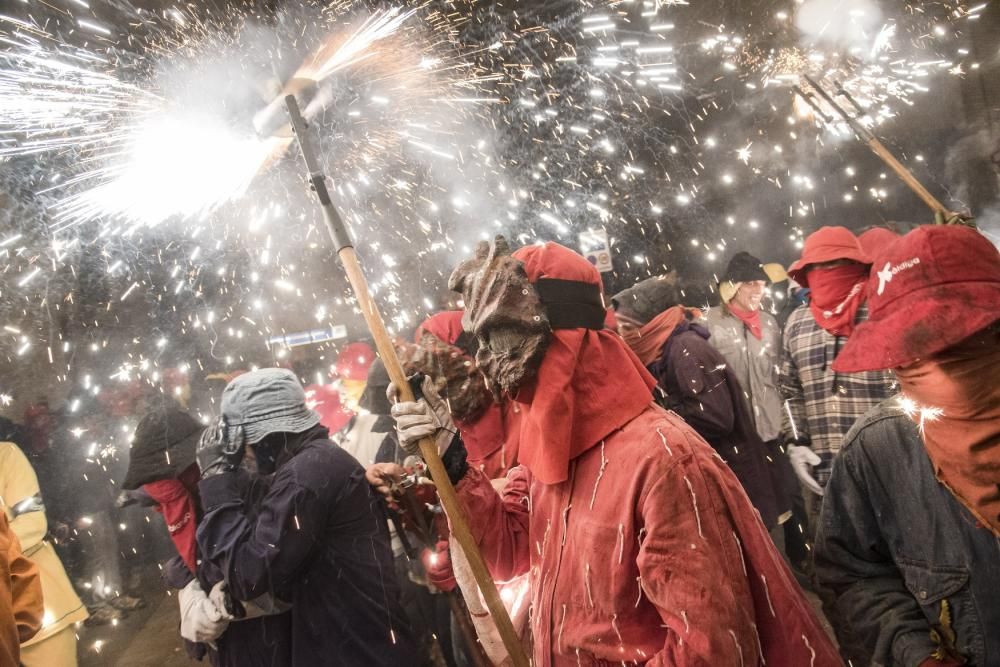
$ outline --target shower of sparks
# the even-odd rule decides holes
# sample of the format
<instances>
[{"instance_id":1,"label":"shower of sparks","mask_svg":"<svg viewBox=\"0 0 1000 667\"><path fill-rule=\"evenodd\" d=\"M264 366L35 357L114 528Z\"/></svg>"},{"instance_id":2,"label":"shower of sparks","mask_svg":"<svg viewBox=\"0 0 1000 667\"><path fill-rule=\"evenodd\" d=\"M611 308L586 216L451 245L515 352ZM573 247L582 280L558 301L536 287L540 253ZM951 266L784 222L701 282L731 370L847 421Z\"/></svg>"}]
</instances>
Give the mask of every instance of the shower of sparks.
<instances>
[{"instance_id":1,"label":"shower of sparks","mask_svg":"<svg viewBox=\"0 0 1000 667\"><path fill-rule=\"evenodd\" d=\"M255 125L285 92L298 92L331 180L332 193L354 233L375 295L394 333L406 334L430 312L445 306L447 273L480 240L503 232L518 245L553 239L575 248L586 230L606 231L618 284L677 269L714 288L721 263L750 239L773 241L775 261L797 253L810 229L846 208L887 220L895 189L880 165L850 155L851 133L838 121L828 124L791 92L804 75L847 89L864 109L864 124L890 134L911 106L931 103L942 78L967 76L979 67L961 33L988 5L949 0L887 17L849 45L813 44L794 31L794 10L760 18L710 17L698 3L655 0L531 4L531 12L477 0L403 2L383 11L353 0L335 0L259 18L238 4L190 3L156 13L133 7L126 0L50 3L28 0L5 7L0 23L0 266L0 345L4 369L0 406L17 419L39 394L49 395L62 434L54 438L77 484L117 488L142 405L177 399L206 425L218 407L219 389L232 372L283 363L297 368L319 408L346 383L334 372L341 340L330 337L293 348L283 343L299 333L340 328L363 337L359 307L333 265L315 206L285 127L262 136ZM921 137L911 131L912 164L940 173ZM939 416L913 407L922 422Z\"/></svg>"},{"instance_id":2,"label":"shower of sparks","mask_svg":"<svg viewBox=\"0 0 1000 667\"><path fill-rule=\"evenodd\" d=\"M289 142L288 136L259 136L252 124L234 122L231 111L193 107L190 99L177 104L162 90L151 91L119 79L110 64L93 52L70 49L50 38L46 42L19 31L39 32L38 26L8 18L15 36L3 40L14 47L0 76L0 109L5 135L19 137L0 144L0 157L81 151L83 170L38 192L56 195L52 218L55 231L97 220L121 220L131 225L156 225L172 218L189 219L205 216L220 206L243 196L263 167L279 156ZM349 70L358 71L321 89L305 110L306 118L318 115L345 86L361 91L370 77L398 97L394 101L381 94L352 102L340 122L356 120L359 125L381 119L397 127L414 108L422 112L430 99L443 108L452 103L497 102L499 97L450 97L446 92L457 85L475 86L477 81L463 80L464 68L447 57L416 57L436 44L407 31L408 51L400 39L405 22L415 22L416 9L403 11L396 9L374 12L355 28L332 21L330 34L290 79L321 86ZM367 159L402 139L440 156L449 153L414 137L415 128L395 133L386 128L370 130L372 136L363 150ZM237 39L205 27L204 48L199 51L196 40L189 44L185 62L212 58L213 49L239 47ZM369 118L365 106L390 106L376 118ZM191 67L187 72L194 82L202 73ZM274 96L280 106L282 95Z\"/></svg>"}]
</instances>

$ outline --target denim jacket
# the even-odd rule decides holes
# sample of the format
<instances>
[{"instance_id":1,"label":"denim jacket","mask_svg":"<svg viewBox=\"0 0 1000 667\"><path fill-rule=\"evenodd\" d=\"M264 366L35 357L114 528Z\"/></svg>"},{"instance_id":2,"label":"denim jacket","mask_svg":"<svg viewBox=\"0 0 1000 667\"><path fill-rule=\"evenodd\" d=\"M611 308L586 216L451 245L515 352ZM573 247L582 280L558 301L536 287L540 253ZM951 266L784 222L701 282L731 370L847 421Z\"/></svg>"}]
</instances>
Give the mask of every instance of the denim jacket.
<instances>
[{"instance_id":1,"label":"denim jacket","mask_svg":"<svg viewBox=\"0 0 1000 667\"><path fill-rule=\"evenodd\" d=\"M827 485L815 547L816 571L820 584L835 601L836 615L847 623L846 633L871 656L871 665L915 667L937 650L963 657L970 667L1000 667L1000 538L977 523L974 517L935 477L916 425L889 399L857 422L848 434Z\"/></svg>"}]
</instances>

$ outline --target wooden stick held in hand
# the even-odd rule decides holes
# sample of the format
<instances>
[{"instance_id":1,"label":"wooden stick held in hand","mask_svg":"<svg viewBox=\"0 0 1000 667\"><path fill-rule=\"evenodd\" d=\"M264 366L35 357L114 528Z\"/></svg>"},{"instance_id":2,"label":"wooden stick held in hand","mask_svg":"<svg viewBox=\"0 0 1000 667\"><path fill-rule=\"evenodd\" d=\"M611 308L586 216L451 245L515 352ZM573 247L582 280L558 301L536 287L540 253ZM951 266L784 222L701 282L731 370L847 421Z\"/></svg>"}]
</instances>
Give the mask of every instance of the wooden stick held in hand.
<instances>
[{"instance_id":1,"label":"wooden stick held in hand","mask_svg":"<svg viewBox=\"0 0 1000 667\"><path fill-rule=\"evenodd\" d=\"M349 234L329 195L323 172L307 135L307 127L294 96L288 95L285 100L293 129L308 169L312 187L316 192L322 208L326 225L380 356L392 381L398 389L401 401L414 401L413 394L380 313L373 299ZM529 667L529 662L496 587L469 527L468 522L433 440L426 437L420 441L421 455L426 463L436 486L439 498L449 517L453 534L463 549L485 601L514 667Z\"/></svg>"}]
</instances>

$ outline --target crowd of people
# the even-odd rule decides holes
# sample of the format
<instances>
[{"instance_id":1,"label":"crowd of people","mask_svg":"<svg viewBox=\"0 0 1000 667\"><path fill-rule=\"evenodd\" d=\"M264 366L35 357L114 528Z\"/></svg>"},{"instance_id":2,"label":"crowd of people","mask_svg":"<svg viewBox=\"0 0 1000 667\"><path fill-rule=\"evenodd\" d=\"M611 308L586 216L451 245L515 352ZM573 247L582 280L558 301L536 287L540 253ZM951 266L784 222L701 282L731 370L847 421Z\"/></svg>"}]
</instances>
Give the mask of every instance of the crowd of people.
<instances>
[{"instance_id":1,"label":"crowd of people","mask_svg":"<svg viewBox=\"0 0 1000 667\"><path fill-rule=\"evenodd\" d=\"M448 282L463 308L433 314L396 351L420 399L404 402L381 361L364 354L364 376L352 369L355 412L318 413L295 371L263 367L228 379L208 428L177 403L158 405L140 416L119 501L160 512L175 554L163 567L163 584L177 591L181 635L190 657L217 665L511 665L419 452L421 440L432 439L523 647L537 667L585 665L956 667L1000 665L1000 254L989 240L970 226L921 226L902 236L878 227L857 236L845 227L824 227L806 238L801 257L787 269L739 251L717 281L718 305L688 304L682 275L655 276L608 297L596 268L576 252L552 242L512 250L501 236L458 265ZM0 443L0 544L8 577L0 595L0 665L75 665L75 625L88 615L47 538L45 506L33 469L19 447Z\"/></svg>"}]
</instances>

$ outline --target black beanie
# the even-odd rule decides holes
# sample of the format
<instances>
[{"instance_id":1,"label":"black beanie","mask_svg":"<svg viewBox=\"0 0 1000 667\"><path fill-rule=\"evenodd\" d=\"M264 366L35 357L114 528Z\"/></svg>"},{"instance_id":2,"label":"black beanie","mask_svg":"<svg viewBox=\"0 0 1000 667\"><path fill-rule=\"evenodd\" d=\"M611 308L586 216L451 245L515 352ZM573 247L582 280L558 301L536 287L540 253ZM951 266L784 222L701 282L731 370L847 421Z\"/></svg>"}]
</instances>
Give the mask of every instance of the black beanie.
<instances>
[{"instance_id":1,"label":"black beanie","mask_svg":"<svg viewBox=\"0 0 1000 667\"><path fill-rule=\"evenodd\" d=\"M746 252L742 251L734 255L730 261L722 278L723 281L730 281L734 283L738 283L762 280L766 282L770 282L770 278L763 269L760 260Z\"/></svg>"},{"instance_id":2,"label":"black beanie","mask_svg":"<svg viewBox=\"0 0 1000 667\"><path fill-rule=\"evenodd\" d=\"M128 490L136 489L144 484L177 477L196 461L195 452L204 426L187 413L175 408L158 408L145 415L138 424L130 451L129 467L121 487Z\"/></svg>"},{"instance_id":3,"label":"black beanie","mask_svg":"<svg viewBox=\"0 0 1000 667\"><path fill-rule=\"evenodd\" d=\"M381 359L377 357L369 368L366 386L359 401L359 407L371 413L379 415L389 415L391 406L386 395L387 388L391 381L386 368Z\"/></svg>"}]
</instances>

